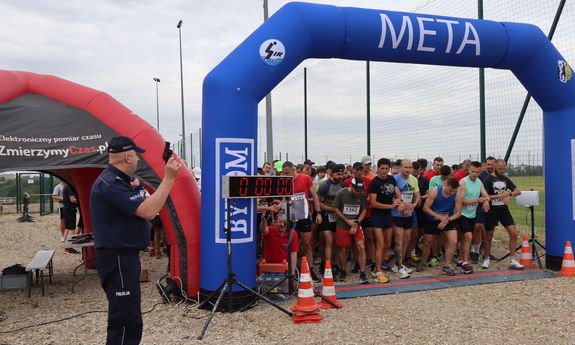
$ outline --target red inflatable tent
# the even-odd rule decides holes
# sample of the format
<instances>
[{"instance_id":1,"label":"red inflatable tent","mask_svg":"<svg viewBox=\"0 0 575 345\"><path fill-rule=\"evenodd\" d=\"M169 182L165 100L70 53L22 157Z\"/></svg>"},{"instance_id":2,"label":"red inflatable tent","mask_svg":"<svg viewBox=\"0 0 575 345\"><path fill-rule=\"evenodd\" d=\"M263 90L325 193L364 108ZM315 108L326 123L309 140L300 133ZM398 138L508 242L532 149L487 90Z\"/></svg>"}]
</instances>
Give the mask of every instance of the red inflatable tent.
<instances>
[{"instance_id":1,"label":"red inflatable tent","mask_svg":"<svg viewBox=\"0 0 575 345\"><path fill-rule=\"evenodd\" d=\"M133 138L137 145L145 149L136 176L152 191L159 185L164 172L164 163L161 156L164 148L164 141L158 132L146 122L104 92L85 87L57 77L32 73L0 70L0 171L13 170L30 170L47 172L64 180L72 186L78 196L86 233L92 232L89 205L89 195L93 181L107 164L107 140L114 136L121 135ZM195 296L199 288L199 261L200 195L193 176L188 169L181 169L166 205L160 214L171 248L170 276L180 278L184 291L191 296Z\"/></svg>"}]
</instances>

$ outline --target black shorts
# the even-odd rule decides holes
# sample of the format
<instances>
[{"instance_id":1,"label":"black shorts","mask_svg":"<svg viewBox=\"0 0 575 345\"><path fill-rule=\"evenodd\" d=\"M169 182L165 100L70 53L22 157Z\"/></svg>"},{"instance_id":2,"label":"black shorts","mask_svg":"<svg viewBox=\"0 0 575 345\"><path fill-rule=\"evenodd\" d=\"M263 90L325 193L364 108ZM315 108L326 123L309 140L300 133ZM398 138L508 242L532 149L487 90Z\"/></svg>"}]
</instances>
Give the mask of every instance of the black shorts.
<instances>
[{"instance_id":1,"label":"black shorts","mask_svg":"<svg viewBox=\"0 0 575 345\"><path fill-rule=\"evenodd\" d=\"M62 207L58 209L59 213L59 218L61 219L65 219L65 216L63 207Z\"/></svg>"},{"instance_id":2,"label":"black shorts","mask_svg":"<svg viewBox=\"0 0 575 345\"><path fill-rule=\"evenodd\" d=\"M440 223L440 221L436 220L429 220L428 218L424 232L424 234L433 235L439 235L441 231L448 231L457 230L457 225L455 221L452 221L448 223L447 224L443 229L444 230L439 230L437 227Z\"/></svg>"},{"instance_id":3,"label":"black shorts","mask_svg":"<svg viewBox=\"0 0 575 345\"><path fill-rule=\"evenodd\" d=\"M479 203L477 206L475 221L475 224L485 224L485 213L483 210L483 204Z\"/></svg>"},{"instance_id":4,"label":"black shorts","mask_svg":"<svg viewBox=\"0 0 575 345\"><path fill-rule=\"evenodd\" d=\"M472 232L474 229L476 221L476 218L468 218L464 216L462 216L458 219L459 225L459 229L461 233L463 233Z\"/></svg>"},{"instance_id":5,"label":"black shorts","mask_svg":"<svg viewBox=\"0 0 575 345\"><path fill-rule=\"evenodd\" d=\"M406 229L411 229L413 226L413 216L409 216L411 217L392 217L393 223L396 227L398 227Z\"/></svg>"},{"instance_id":6,"label":"black shorts","mask_svg":"<svg viewBox=\"0 0 575 345\"><path fill-rule=\"evenodd\" d=\"M312 230L312 223L311 219L307 218L308 219L304 219L296 221L295 230L299 232L304 233L311 232Z\"/></svg>"},{"instance_id":7,"label":"black shorts","mask_svg":"<svg viewBox=\"0 0 575 345\"><path fill-rule=\"evenodd\" d=\"M323 214L322 215L322 222L323 223L319 224L318 229L321 231L330 231L335 233L336 231L336 222L329 222L328 217L329 216L325 213Z\"/></svg>"},{"instance_id":8,"label":"black shorts","mask_svg":"<svg viewBox=\"0 0 575 345\"><path fill-rule=\"evenodd\" d=\"M80 211L79 221L78 219L77 227L81 229L85 228L84 227L84 225L83 218L81 213Z\"/></svg>"},{"instance_id":9,"label":"black shorts","mask_svg":"<svg viewBox=\"0 0 575 345\"><path fill-rule=\"evenodd\" d=\"M416 208L415 212L417 220L417 227L420 228L425 228L425 227L427 220L427 216L424 212L422 208Z\"/></svg>"},{"instance_id":10,"label":"black shorts","mask_svg":"<svg viewBox=\"0 0 575 345\"><path fill-rule=\"evenodd\" d=\"M364 230L372 227L371 218L364 218L361 223L360 226L361 224L362 229L364 229Z\"/></svg>"},{"instance_id":11,"label":"black shorts","mask_svg":"<svg viewBox=\"0 0 575 345\"><path fill-rule=\"evenodd\" d=\"M76 209L74 208L64 208L65 229L70 230L75 230L76 228Z\"/></svg>"},{"instance_id":12,"label":"black shorts","mask_svg":"<svg viewBox=\"0 0 575 345\"><path fill-rule=\"evenodd\" d=\"M500 207L492 207L486 216L486 231L493 231L499 222L505 227L515 224L512 216L510 212L508 207L504 206Z\"/></svg>"},{"instance_id":13,"label":"black shorts","mask_svg":"<svg viewBox=\"0 0 575 345\"><path fill-rule=\"evenodd\" d=\"M372 227L376 228L380 228L384 229L393 227L393 222L392 218L391 213L372 213L371 220Z\"/></svg>"}]
</instances>

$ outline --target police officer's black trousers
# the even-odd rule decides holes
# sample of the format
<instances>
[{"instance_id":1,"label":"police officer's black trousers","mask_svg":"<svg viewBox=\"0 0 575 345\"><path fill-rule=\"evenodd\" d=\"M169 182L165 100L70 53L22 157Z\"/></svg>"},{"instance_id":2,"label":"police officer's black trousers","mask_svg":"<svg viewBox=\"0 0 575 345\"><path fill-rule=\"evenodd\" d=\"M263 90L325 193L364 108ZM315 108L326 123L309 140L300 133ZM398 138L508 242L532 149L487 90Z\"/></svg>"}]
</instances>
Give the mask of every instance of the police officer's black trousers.
<instances>
[{"instance_id":1,"label":"police officer's black trousers","mask_svg":"<svg viewBox=\"0 0 575 345\"><path fill-rule=\"evenodd\" d=\"M142 336L143 325L141 312L140 273L140 263L138 254L117 254L103 253L97 250L96 259L96 266L100 279L101 284L106 293L108 301L108 310L107 345L126 345L139 344Z\"/></svg>"}]
</instances>

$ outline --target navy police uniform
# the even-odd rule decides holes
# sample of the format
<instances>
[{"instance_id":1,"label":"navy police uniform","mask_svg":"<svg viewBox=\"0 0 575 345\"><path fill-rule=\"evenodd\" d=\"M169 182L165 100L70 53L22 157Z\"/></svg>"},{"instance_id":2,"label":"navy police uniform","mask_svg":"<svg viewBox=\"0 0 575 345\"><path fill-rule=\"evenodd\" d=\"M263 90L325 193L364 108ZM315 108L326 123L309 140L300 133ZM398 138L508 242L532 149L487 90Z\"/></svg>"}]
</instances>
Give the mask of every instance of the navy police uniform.
<instances>
[{"instance_id":1,"label":"navy police uniform","mask_svg":"<svg viewBox=\"0 0 575 345\"><path fill-rule=\"evenodd\" d=\"M139 344L142 336L143 325L141 312L140 269L139 251L146 247L150 237L150 223L134 214L136 210L145 199L145 195L130 186L130 177L115 167L110 165L98 176L92 187L90 198L90 207L96 253L96 266L101 284L106 293L108 301L108 315L107 344Z\"/></svg>"}]
</instances>

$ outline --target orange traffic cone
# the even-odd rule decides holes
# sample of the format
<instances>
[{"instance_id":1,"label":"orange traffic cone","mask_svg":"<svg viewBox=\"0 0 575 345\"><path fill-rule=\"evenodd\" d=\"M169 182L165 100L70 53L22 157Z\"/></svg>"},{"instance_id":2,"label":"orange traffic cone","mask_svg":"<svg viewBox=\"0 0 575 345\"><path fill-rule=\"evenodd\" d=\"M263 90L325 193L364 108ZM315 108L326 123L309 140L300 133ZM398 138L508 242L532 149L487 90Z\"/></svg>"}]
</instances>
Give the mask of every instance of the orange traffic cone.
<instances>
[{"instance_id":1,"label":"orange traffic cone","mask_svg":"<svg viewBox=\"0 0 575 345\"><path fill-rule=\"evenodd\" d=\"M298 294L297 304L291 308L294 313L292 319L294 323L315 323L321 321L320 308L314 297L314 292L311 281L311 277L306 257L302 257L300 280Z\"/></svg>"},{"instance_id":2,"label":"orange traffic cone","mask_svg":"<svg viewBox=\"0 0 575 345\"><path fill-rule=\"evenodd\" d=\"M519 263L525 266L532 266L534 263L533 258L529 244L528 236L524 235L523 234L522 241L521 254Z\"/></svg>"},{"instance_id":3,"label":"orange traffic cone","mask_svg":"<svg viewBox=\"0 0 575 345\"><path fill-rule=\"evenodd\" d=\"M344 305L337 301L332 271L331 264L330 260L326 260L325 266L325 270L323 278L322 294L328 299L338 306L340 309ZM333 306L333 305L322 299L319 306L323 309L337 308Z\"/></svg>"},{"instance_id":4,"label":"orange traffic cone","mask_svg":"<svg viewBox=\"0 0 575 345\"><path fill-rule=\"evenodd\" d=\"M573 254L572 246L570 241L567 241L566 244L561 270L559 273L560 276L565 277L575 277L575 262Z\"/></svg>"}]
</instances>

